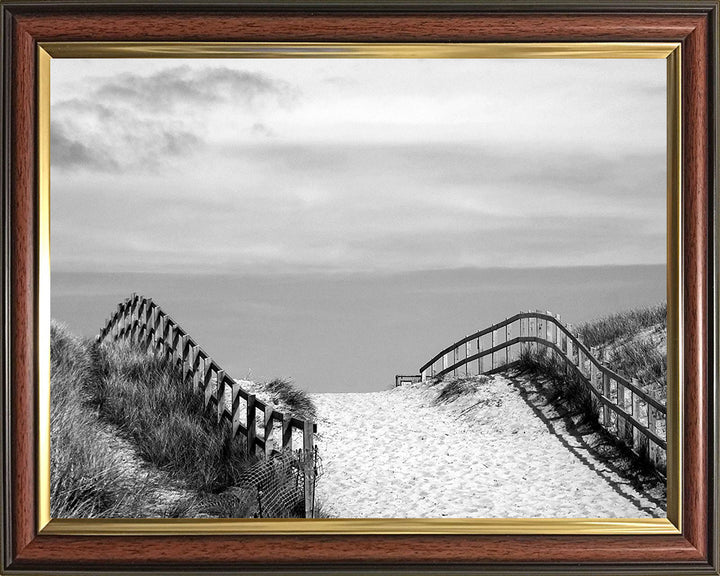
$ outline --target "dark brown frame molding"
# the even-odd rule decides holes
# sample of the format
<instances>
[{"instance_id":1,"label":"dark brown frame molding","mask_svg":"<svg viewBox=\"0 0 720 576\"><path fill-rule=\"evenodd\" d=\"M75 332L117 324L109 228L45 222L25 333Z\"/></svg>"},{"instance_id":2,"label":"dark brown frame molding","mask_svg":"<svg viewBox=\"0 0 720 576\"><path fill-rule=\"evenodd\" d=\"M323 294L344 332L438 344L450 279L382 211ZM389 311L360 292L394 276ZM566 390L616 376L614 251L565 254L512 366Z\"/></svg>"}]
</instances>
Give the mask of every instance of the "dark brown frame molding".
<instances>
[{"instance_id":1,"label":"dark brown frame molding","mask_svg":"<svg viewBox=\"0 0 720 576\"><path fill-rule=\"evenodd\" d=\"M718 574L717 227L717 178L718 0L590 1L582 3L559 0L470 2L453 0L329 0L325 2L263 1L191 1L9 0L0 2L1 34L2 165L0 169L2 236L2 428L2 554L0 569L3 574L133 572L260 572L501 573ZM408 535L78 536L37 534L36 489L37 277L36 69L38 41L134 41L502 42L645 41L682 43L683 287L684 409L683 531L677 535L570 535Z\"/></svg>"}]
</instances>

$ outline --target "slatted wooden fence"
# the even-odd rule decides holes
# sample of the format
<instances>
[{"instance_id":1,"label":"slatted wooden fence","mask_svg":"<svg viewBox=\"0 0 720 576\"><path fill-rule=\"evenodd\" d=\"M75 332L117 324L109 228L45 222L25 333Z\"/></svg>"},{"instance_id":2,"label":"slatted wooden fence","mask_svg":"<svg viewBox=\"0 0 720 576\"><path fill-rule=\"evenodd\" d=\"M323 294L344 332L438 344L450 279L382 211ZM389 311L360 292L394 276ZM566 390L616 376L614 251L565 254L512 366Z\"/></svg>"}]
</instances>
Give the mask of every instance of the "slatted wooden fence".
<instances>
[{"instance_id":1,"label":"slatted wooden fence","mask_svg":"<svg viewBox=\"0 0 720 576\"><path fill-rule=\"evenodd\" d=\"M420 368L421 380L451 374L455 376L498 373L516 365L523 350L547 350L564 363L567 373L575 372L586 385L598 409L601 424L633 450L649 459L661 473L666 463L666 435L667 417L666 406L640 388L636 379L629 380L613 371L605 364L600 349L586 347L579 335L573 333L571 326L564 326L559 317L548 312L532 311L520 313L459 340L439 353Z\"/></svg>"},{"instance_id":2,"label":"slatted wooden fence","mask_svg":"<svg viewBox=\"0 0 720 576\"><path fill-rule=\"evenodd\" d=\"M98 342L125 340L136 344L149 352L162 355L181 367L184 381L192 380L193 390L204 395L205 410L214 412L218 425L231 425L233 437L239 434L245 437L249 450L259 450L268 454L276 447L293 450L293 430L298 430L302 435L302 448L308 459L312 459L314 454L314 433L318 430L315 424L275 410L245 390L220 367L182 328L178 323L150 299L134 294L120 304L97 337ZM308 514L312 513L314 482L312 467L308 465L305 480L305 509ZM281 431L279 441L275 442L276 429Z\"/></svg>"}]
</instances>

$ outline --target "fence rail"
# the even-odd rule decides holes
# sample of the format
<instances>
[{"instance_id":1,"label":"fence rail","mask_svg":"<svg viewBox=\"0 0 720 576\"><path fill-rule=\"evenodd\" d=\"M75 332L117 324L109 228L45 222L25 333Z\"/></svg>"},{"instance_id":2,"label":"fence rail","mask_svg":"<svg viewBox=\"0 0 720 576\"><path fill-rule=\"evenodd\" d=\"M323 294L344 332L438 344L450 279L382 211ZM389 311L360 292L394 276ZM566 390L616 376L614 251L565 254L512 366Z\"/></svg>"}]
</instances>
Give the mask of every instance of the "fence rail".
<instances>
[{"instance_id":1,"label":"fence rail","mask_svg":"<svg viewBox=\"0 0 720 576\"><path fill-rule=\"evenodd\" d=\"M601 425L616 436L634 451L651 461L661 472L665 465L667 445L665 440L667 421L666 406L640 388L636 379L629 380L609 368L604 362L604 352L599 349L586 347L581 336L573 333L571 326L564 326L559 317L548 312L532 311L520 313L459 340L439 353L419 369L422 381L452 373L456 375L491 374L516 366L523 351L544 349L563 362L567 373L575 373L586 386L598 410Z\"/></svg>"},{"instance_id":2,"label":"fence rail","mask_svg":"<svg viewBox=\"0 0 720 576\"><path fill-rule=\"evenodd\" d=\"M276 446L286 450L293 450L293 430L298 430L302 435L302 449L307 455L315 452L313 435L317 430L316 424L275 410L245 390L221 367L211 357L177 322L150 299L134 295L120 303L97 337L98 342L125 340L135 343L149 352L162 355L181 367L183 380L192 379L193 391L204 394L204 406L206 411L214 411L218 425L231 425L233 437L240 435L245 437L249 451L261 450L268 456ZM314 480L306 477L305 482L306 513L312 513ZM276 443L274 437L279 430L280 441Z\"/></svg>"}]
</instances>

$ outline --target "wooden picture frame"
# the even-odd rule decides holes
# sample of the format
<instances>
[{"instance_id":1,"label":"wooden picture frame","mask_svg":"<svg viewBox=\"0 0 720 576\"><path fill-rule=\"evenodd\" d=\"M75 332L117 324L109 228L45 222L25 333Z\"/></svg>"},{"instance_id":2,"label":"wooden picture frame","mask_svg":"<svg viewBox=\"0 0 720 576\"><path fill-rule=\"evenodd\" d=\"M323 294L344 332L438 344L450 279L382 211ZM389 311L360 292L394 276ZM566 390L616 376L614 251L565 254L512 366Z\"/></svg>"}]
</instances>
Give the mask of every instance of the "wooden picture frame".
<instances>
[{"instance_id":1,"label":"wooden picture frame","mask_svg":"<svg viewBox=\"0 0 720 576\"><path fill-rule=\"evenodd\" d=\"M717 156L718 1L679 0L623 3L543 1L534 3L445 1L417 2L193 2L65 0L12 0L2 3L2 270L3 484L2 573L12 574L84 572L243 573L287 572L476 573L644 573L718 574L717 220ZM680 87L677 96L681 134L677 166L670 165L668 177L678 176L681 203L667 214L679 223L678 301L674 303L682 359L677 376L683 383L677 405L683 434L676 439L682 467L676 474L678 493L676 530L634 531L631 524L601 533L568 523L565 529L525 530L500 521L492 531L420 529L415 525L389 530L288 529L280 524L267 524L262 531L235 531L226 524L200 534L196 524L177 521L172 530L108 521L102 530L53 530L39 488L48 473L43 457L50 441L45 419L49 400L40 391L48 360L42 357L42 323L47 313L47 284L42 281L49 247L40 190L47 189L44 149L48 148L43 102L44 44L61 43L70 55L84 43L112 42L132 50L131 42L156 43L395 43L666 43L679 45Z\"/></svg>"}]
</instances>

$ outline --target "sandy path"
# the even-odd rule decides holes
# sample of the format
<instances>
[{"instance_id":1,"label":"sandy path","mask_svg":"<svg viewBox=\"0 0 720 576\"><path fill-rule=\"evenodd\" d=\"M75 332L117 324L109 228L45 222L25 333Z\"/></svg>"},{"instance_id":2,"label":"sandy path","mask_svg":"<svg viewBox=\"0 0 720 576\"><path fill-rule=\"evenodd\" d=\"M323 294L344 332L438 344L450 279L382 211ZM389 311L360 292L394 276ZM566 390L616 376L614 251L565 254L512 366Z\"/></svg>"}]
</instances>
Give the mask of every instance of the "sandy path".
<instances>
[{"instance_id":1,"label":"sandy path","mask_svg":"<svg viewBox=\"0 0 720 576\"><path fill-rule=\"evenodd\" d=\"M374 393L313 394L319 413L317 442L325 471L317 486L317 497L326 512L335 517L643 517L666 515L657 504L631 487L579 439L567 433L561 418L552 418L552 412L540 416L517 381L498 375L472 393L444 406L432 404L440 388L421 383Z\"/></svg>"},{"instance_id":2,"label":"sandy path","mask_svg":"<svg viewBox=\"0 0 720 576\"><path fill-rule=\"evenodd\" d=\"M128 487L128 499L133 500L136 507L136 517L146 518L163 517L166 511L183 500L190 499L194 496L193 492L185 488L182 484L144 460L139 456L133 443L122 437L116 426L103 421L99 421L101 437L116 458L117 466L114 472Z\"/></svg>"}]
</instances>

